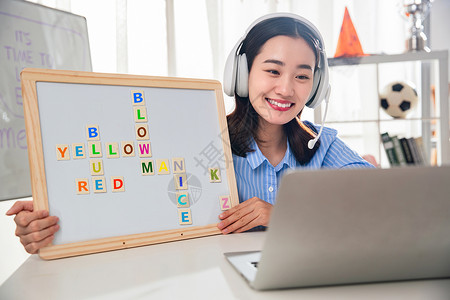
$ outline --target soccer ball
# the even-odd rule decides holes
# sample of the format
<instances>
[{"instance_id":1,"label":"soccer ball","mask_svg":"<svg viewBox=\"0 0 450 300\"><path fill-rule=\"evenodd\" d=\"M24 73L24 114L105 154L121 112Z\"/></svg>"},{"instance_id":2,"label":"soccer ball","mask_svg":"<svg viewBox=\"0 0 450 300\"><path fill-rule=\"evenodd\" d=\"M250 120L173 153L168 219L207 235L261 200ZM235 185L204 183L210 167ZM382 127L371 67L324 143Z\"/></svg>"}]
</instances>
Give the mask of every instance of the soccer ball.
<instances>
[{"instance_id":1,"label":"soccer ball","mask_svg":"<svg viewBox=\"0 0 450 300\"><path fill-rule=\"evenodd\" d=\"M405 118L407 114L413 110L416 106L418 102L418 96L416 91L414 87L410 84L400 81L392 82L385 86L379 96L380 100L380 105L386 113L395 118Z\"/></svg>"}]
</instances>

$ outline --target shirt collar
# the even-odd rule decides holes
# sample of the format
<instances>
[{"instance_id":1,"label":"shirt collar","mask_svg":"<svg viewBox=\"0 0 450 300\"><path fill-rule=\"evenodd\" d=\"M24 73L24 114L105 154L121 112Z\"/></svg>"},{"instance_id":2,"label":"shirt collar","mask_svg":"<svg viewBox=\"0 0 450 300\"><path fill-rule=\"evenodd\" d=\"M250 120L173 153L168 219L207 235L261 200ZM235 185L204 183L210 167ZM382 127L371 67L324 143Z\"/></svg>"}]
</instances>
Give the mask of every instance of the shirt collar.
<instances>
[{"instance_id":1,"label":"shirt collar","mask_svg":"<svg viewBox=\"0 0 450 300\"><path fill-rule=\"evenodd\" d=\"M270 163L267 158L263 155L258 146L255 140L251 138L250 148L256 150L252 152L248 152L246 158L251 168L255 169L261 165L265 160L269 165ZM275 167L276 171L280 170L285 164L290 168L294 168L298 165L295 157L290 148L289 142L287 140L287 149L285 155L280 163Z\"/></svg>"}]
</instances>

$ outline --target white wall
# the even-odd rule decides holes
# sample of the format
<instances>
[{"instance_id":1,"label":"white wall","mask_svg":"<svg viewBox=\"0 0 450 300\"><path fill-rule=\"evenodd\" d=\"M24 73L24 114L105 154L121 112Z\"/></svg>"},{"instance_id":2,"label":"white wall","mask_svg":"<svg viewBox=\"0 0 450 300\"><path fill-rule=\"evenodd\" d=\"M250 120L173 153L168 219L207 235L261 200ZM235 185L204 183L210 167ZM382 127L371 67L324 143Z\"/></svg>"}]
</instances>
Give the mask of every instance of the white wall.
<instances>
[{"instance_id":1,"label":"white wall","mask_svg":"<svg viewBox=\"0 0 450 300\"><path fill-rule=\"evenodd\" d=\"M431 34L430 38L431 46L430 48L433 50L439 50L450 49L450 40L449 36L450 20L450 0L435 0L432 5L431 14L431 24L430 28ZM449 75L450 73L450 59L449 61Z\"/></svg>"}]
</instances>

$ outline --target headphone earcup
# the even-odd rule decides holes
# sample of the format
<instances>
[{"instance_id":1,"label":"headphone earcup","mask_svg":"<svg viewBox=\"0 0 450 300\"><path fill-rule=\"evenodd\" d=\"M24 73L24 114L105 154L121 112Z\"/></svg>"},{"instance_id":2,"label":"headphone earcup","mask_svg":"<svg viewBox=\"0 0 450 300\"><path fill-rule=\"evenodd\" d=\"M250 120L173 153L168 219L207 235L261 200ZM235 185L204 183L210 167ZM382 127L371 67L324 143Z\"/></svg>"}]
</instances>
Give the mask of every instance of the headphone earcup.
<instances>
[{"instance_id":1,"label":"headphone earcup","mask_svg":"<svg viewBox=\"0 0 450 300\"><path fill-rule=\"evenodd\" d=\"M240 96L241 97L248 97L248 76L249 76L247 59L245 53L237 56L236 77L235 90L236 94Z\"/></svg>"},{"instance_id":2,"label":"headphone earcup","mask_svg":"<svg viewBox=\"0 0 450 300\"><path fill-rule=\"evenodd\" d=\"M224 70L223 85L224 92L229 96L232 97L235 95L236 76L237 62L238 59L235 54L235 48L230 54L227 59Z\"/></svg>"},{"instance_id":3,"label":"headphone earcup","mask_svg":"<svg viewBox=\"0 0 450 300\"><path fill-rule=\"evenodd\" d=\"M314 108L318 106L319 103L316 102L320 101L318 96L320 82L321 80L321 72L319 71L315 71L313 77L313 86L308 100L306 104L306 106L310 108Z\"/></svg>"},{"instance_id":4,"label":"headphone earcup","mask_svg":"<svg viewBox=\"0 0 450 300\"><path fill-rule=\"evenodd\" d=\"M329 97L330 90L329 85L329 71L327 57L325 51L322 51L320 55L320 61L319 63L320 67L315 71L313 79L314 84L310 96L310 98L306 104L307 107L314 109L320 105L322 101Z\"/></svg>"}]
</instances>

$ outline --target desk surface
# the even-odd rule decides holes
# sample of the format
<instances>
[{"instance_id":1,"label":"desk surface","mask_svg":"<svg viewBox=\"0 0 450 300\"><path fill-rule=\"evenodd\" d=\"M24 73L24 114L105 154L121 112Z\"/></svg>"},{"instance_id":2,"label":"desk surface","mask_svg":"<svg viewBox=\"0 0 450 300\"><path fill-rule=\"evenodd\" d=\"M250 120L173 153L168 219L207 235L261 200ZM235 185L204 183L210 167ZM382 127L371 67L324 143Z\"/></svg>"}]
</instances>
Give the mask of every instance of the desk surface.
<instances>
[{"instance_id":1,"label":"desk surface","mask_svg":"<svg viewBox=\"0 0 450 300\"><path fill-rule=\"evenodd\" d=\"M228 263L223 256L223 252L258 250L262 248L265 232L213 236L109 252L43 262L37 255L31 255L0 288L0 299L156 299L332 299L450 299L450 279L442 280L431 280L373 284L339 286L320 288L296 289L262 292L253 291L243 279Z\"/></svg>"}]
</instances>

